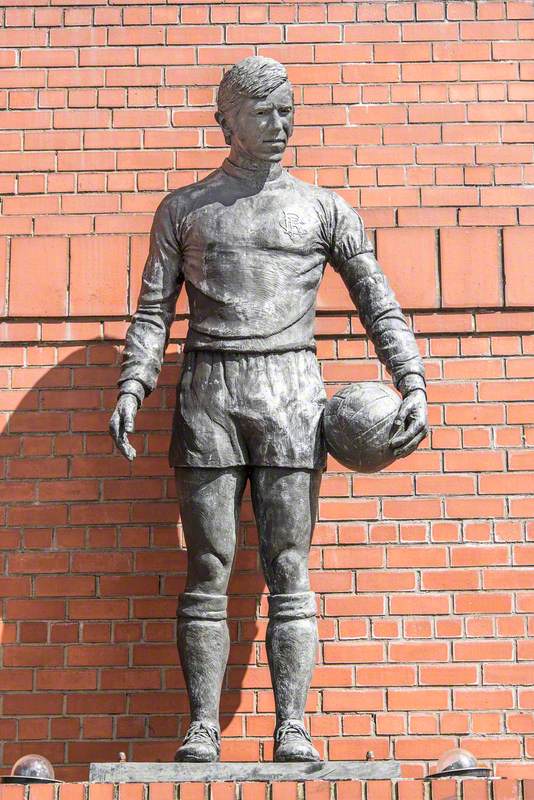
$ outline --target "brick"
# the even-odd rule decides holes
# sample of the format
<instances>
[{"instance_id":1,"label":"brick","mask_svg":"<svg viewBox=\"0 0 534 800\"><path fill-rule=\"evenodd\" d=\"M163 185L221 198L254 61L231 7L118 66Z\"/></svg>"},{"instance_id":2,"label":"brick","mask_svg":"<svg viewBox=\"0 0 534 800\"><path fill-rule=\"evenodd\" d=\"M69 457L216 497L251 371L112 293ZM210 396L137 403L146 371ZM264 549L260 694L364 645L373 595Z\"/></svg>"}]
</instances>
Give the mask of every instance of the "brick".
<instances>
[{"instance_id":1,"label":"brick","mask_svg":"<svg viewBox=\"0 0 534 800\"><path fill-rule=\"evenodd\" d=\"M505 287L505 300L507 305L517 305L522 306L534 304L534 299L529 282L524 279L528 273L526 262L527 254L531 248L534 240L534 227L507 228L503 232L504 259L506 280Z\"/></svg>"},{"instance_id":2,"label":"brick","mask_svg":"<svg viewBox=\"0 0 534 800\"><path fill-rule=\"evenodd\" d=\"M205 792L204 786L201 784L185 783L180 784L180 800L204 800ZM248 798L244 798L244 800L248 800Z\"/></svg>"},{"instance_id":3,"label":"brick","mask_svg":"<svg viewBox=\"0 0 534 800\"><path fill-rule=\"evenodd\" d=\"M323 707L324 711L367 711L384 710L384 694L382 689L373 691L368 689L362 690L344 690L338 691L329 689L324 691Z\"/></svg>"},{"instance_id":4,"label":"brick","mask_svg":"<svg viewBox=\"0 0 534 800\"><path fill-rule=\"evenodd\" d=\"M492 45L488 42L478 41L476 42L458 42L454 43L446 42L438 42L433 47L433 52L434 60L439 61L460 61L464 62L473 61L488 61L491 57L491 51Z\"/></svg>"},{"instance_id":5,"label":"brick","mask_svg":"<svg viewBox=\"0 0 534 800\"><path fill-rule=\"evenodd\" d=\"M417 643L397 643L393 642L390 646L390 660L402 662L435 661L446 661L448 657L448 649L446 644L439 642L431 643L427 642Z\"/></svg>"},{"instance_id":6,"label":"brick","mask_svg":"<svg viewBox=\"0 0 534 800\"><path fill-rule=\"evenodd\" d=\"M8 251L8 240L4 237L0 239L0 313L5 314L7 310L7 300L6 283L7 273Z\"/></svg>"},{"instance_id":7,"label":"brick","mask_svg":"<svg viewBox=\"0 0 534 800\"><path fill-rule=\"evenodd\" d=\"M346 41L351 42L355 41L366 42L392 41L397 42L400 40L400 26L395 24L382 24L380 25L359 23L356 25L344 25Z\"/></svg>"},{"instance_id":8,"label":"brick","mask_svg":"<svg viewBox=\"0 0 534 800\"><path fill-rule=\"evenodd\" d=\"M428 82L434 83L441 82L458 81L458 65L453 63L430 63L425 66L424 74L421 74L420 64L416 63L404 63L401 70L402 80L408 82L413 82L417 83Z\"/></svg>"},{"instance_id":9,"label":"brick","mask_svg":"<svg viewBox=\"0 0 534 800\"><path fill-rule=\"evenodd\" d=\"M66 297L68 274L68 240L62 237L47 237L46 243L39 237L14 237L11 248L11 260L9 306L9 314L16 316L56 316L64 314L66 310ZM45 247L47 255L46 269L42 260ZM28 282L30 272L32 291L28 292Z\"/></svg>"},{"instance_id":10,"label":"brick","mask_svg":"<svg viewBox=\"0 0 534 800\"><path fill-rule=\"evenodd\" d=\"M128 242L127 237L99 235L87 237L73 237L71 243L71 275L69 308L71 314L88 315L127 313L127 280Z\"/></svg>"},{"instance_id":11,"label":"brick","mask_svg":"<svg viewBox=\"0 0 534 800\"><path fill-rule=\"evenodd\" d=\"M377 257L388 277L402 308L426 308L437 307L436 242L434 230L423 228L412 228L410 229L385 229L377 231ZM417 253L417 259L413 260L413 253Z\"/></svg>"},{"instance_id":12,"label":"brick","mask_svg":"<svg viewBox=\"0 0 534 800\"><path fill-rule=\"evenodd\" d=\"M438 499L420 499L410 498L408 499L397 499L393 500L385 499L383 502L383 510L384 518L389 519L433 519L441 517L440 503Z\"/></svg>"},{"instance_id":13,"label":"brick","mask_svg":"<svg viewBox=\"0 0 534 800\"><path fill-rule=\"evenodd\" d=\"M442 22L434 24L426 22L407 23L402 25L403 39L406 41L445 41L449 40L454 41L458 39L459 29L458 24L453 22Z\"/></svg>"},{"instance_id":14,"label":"brick","mask_svg":"<svg viewBox=\"0 0 534 800\"><path fill-rule=\"evenodd\" d=\"M68 569L68 553L25 553L21 554L11 554L9 562L11 573L18 573L31 572L29 573L66 572Z\"/></svg>"},{"instance_id":15,"label":"brick","mask_svg":"<svg viewBox=\"0 0 534 800\"><path fill-rule=\"evenodd\" d=\"M155 784L151 784L149 787L149 800L173 800L174 796L174 785L171 783L159 783Z\"/></svg>"},{"instance_id":16,"label":"brick","mask_svg":"<svg viewBox=\"0 0 534 800\"><path fill-rule=\"evenodd\" d=\"M350 63L344 65L342 69L342 77L344 82L360 84L365 83L393 82L398 81L400 76L400 70L398 65L394 64L379 64L373 63L369 64L365 63L359 64L354 64ZM340 47L343 45L329 45L330 51L332 47Z\"/></svg>"},{"instance_id":17,"label":"brick","mask_svg":"<svg viewBox=\"0 0 534 800\"><path fill-rule=\"evenodd\" d=\"M493 306L500 305L502 298L498 234L495 229L468 230L443 228L440 232L440 243L442 274L442 291L443 305L447 307Z\"/></svg>"},{"instance_id":18,"label":"brick","mask_svg":"<svg viewBox=\"0 0 534 800\"><path fill-rule=\"evenodd\" d=\"M525 120L524 107L521 103L501 102L497 102L487 103L482 102L475 104L469 104L467 108L467 117L469 121L479 122L496 121L520 121Z\"/></svg>"},{"instance_id":19,"label":"brick","mask_svg":"<svg viewBox=\"0 0 534 800\"><path fill-rule=\"evenodd\" d=\"M407 43L404 42L395 44L375 44L375 62L425 62L431 60L431 48L429 43Z\"/></svg>"},{"instance_id":20,"label":"brick","mask_svg":"<svg viewBox=\"0 0 534 800\"><path fill-rule=\"evenodd\" d=\"M52 577L48 577L40 576L35 579L35 596L40 597L45 596L50 597L54 596L59 597L73 596L77 597L84 596L90 596L95 594L95 577L82 577L66 575L61 577L56 576Z\"/></svg>"},{"instance_id":21,"label":"brick","mask_svg":"<svg viewBox=\"0 0 534 800\"><path fill-rule=\"evenodd\" d=\"M12 646L6 648L4 656L4 662L7 667L51 667L63 665L63 653L62 648L48 646L40 647L34 644L30 646L22 646L18 647Z\"/></svg>"},{"instance_id":22,"label":"brick","mask_svg":"<svg viewBox=\"0 0 534 800\"><path fill-rule=\"evenodd\" d=\"M70 783L72 784L65 783L59 787L59 800L85 800L85 786L80 783Z\"/></svg>"}]
</instances>

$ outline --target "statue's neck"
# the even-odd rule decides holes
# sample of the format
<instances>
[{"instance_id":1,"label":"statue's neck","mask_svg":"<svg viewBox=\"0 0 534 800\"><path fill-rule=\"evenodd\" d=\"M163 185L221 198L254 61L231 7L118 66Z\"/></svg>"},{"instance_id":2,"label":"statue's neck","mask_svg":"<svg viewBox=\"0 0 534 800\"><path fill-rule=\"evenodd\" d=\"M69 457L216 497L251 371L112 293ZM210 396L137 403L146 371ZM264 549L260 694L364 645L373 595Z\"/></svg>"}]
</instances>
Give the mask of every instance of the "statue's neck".
<instances>
[{"instance_id":1,"label":"statue's neck","mask_svg":"<svg viewBox=\"0 0 534 800\"><path fill-rule=\"evenodd\" d=\"M270 162L257 159L253 159L238 151L232 149L227 159L236 167L243 171L243 175L250 174L250 177L265 181L269 181L280 176L282 172L282 167L280 162Z\"/></svg>"}]
</instances>

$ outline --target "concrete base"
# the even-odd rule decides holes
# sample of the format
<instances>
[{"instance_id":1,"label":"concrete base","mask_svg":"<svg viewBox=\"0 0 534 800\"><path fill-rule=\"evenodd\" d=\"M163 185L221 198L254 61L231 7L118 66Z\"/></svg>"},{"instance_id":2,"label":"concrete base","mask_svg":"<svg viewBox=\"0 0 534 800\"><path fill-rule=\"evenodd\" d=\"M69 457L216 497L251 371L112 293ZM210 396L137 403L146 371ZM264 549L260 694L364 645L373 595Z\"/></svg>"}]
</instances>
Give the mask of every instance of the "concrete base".
<instances>
[{"instance_id":1,"label":"concrete base","mask_svg":"<svg viewBox=\"0 0 534 800\"><path fill-rule=\"evenodd\" d=\"M193 782L244 782L257 781L264 782L326 780L330 781L349 780L380 780L400 777L400 763L393 761L335 761L331 762L287 763L226 762L212 763L164 763L134 762L92 763L90 767L89 782L104 783L143 783L166 782L172 783Z\"/></svg>"}]
</instances>

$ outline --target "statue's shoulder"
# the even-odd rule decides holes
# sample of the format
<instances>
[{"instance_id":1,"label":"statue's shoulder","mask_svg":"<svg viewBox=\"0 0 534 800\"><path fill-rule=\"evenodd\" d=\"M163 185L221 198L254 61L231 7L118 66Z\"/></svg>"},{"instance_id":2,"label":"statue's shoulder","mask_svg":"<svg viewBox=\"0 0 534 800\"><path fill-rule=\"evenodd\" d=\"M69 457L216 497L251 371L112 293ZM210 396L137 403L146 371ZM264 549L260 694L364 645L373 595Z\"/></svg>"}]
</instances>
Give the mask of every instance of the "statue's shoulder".
<instances>
[{"instance_id":1,"label":"statue's shoulder","mask_svg":"<svg viewBox=\"0 0 534 800\"><path fill-rule=\"evenodd\" d=\"M361 219L358 209L354 207L343 195L331 188L307 184L311 189L315 190L315 195L317 202L327 215L335 218L348 216L352 218L357 217Z\"/></svg>"},{"instance_id":2,"label":"statue's shoulder","mask_svg":"<svg viewBox=\"0 0 534 800\"><path fill-rule=\"evenodd\" d=\"M319 196L325 191L324 187L323 187L307 182L287 171L288 178L294 187L311 196Z\"/></svg>"},{"instance_id":3,"label":"statue's shoulder","mask_svg":"<svg viewBox=\"0 0 534 800\"><path fill-rule=\"evenodd\" d=\"M175 211L193 202L201 196L210 191L220 183L222 170L219 168L214 170L198 181L181 186L166 195L160 203Z\"/></svg>"},{"instance_id":4,"label":"statue's shoulder","mask_svg":"<svg viewBox=\"0 0 534 800\"><path fill-rule=\"evenodd\" d=\"M326 205L329 206L335 205L336 200L343 200L336 192L329 188L309 183L295 176L288 172L289 179L296 191L308 198L315 201L322 206Z\"/></svg>"},{"instance_id":5,"label":"statue's shoulder","mask_svg":"<svg viewBox=\"0 0 534 800\"><path fill-rule=\"evenodd\" d=\"M158 207L158 212L169 213L173 219L185 216L198 202L199 198L209 192L219 183L221 170L219 167L200 180L180 187L168 193L161 201Z\"/></svg>"}]
</instances>

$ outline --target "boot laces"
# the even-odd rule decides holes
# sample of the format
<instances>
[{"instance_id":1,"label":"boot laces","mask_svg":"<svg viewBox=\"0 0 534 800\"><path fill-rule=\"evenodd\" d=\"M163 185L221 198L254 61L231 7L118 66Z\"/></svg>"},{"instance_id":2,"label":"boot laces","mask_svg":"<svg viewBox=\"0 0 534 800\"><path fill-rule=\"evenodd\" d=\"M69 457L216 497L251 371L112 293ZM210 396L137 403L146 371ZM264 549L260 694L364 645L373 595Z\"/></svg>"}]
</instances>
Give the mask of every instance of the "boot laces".
<instances>
[{"instance_id":1,"label":"boot laces","mask_svg":"<svg viewBox=\"0 0 534 800\"><path fill-rule=\"evenodd\" d=\"M190 725L186 734L183 740L184 745L192 741L206 741L218 748L220 736L218 730L215 726L199 721L193 721Z\"/></svg>"},{"instance_id":2,"label":"boot laces","mask_svg":"<svg viewBox=\"0 0 534 800\"><path fill-rule=\"evenodd\" d=\"M311 743L311 737L301 721L292 719L287 719L280 725L275 734L275 739L276 743L280 743L284 739L288 737L297 737L305 740Z\"/></svg>"}]
</instances>

